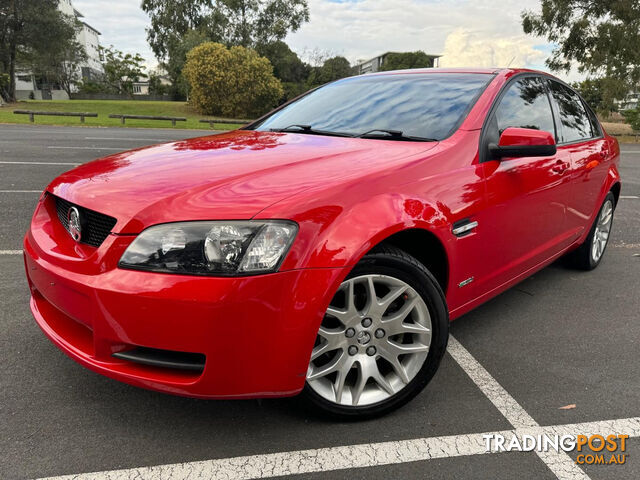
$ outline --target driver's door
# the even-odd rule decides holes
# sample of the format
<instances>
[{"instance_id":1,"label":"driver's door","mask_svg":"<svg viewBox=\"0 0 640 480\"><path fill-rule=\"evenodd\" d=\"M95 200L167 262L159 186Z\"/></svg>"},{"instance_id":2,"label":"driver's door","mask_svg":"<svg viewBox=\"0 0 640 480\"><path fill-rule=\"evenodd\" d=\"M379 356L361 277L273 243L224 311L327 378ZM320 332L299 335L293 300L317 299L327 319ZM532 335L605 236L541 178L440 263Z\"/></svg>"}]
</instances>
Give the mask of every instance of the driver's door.
<instances>
[{"instance_id":1,"label":"driver's door","mask_svg":"<svg viewBox=\"0 0 640 480\"><path fill-rule=\"evenodd\" d=\"M550 132L558 138L546 85L539 76L521 76L514 79L501 96L487 123L482 142L487 203L484 245L487 270L483 276L483 291L490 291L523 274L562 251L569 244L571 235L567 227L566 212L570 194L570 171L571 160L568 152L559 149L554 156L492 159L489 150L489 144L497 144L501 133L508 127L531 128Z\"/></svg>"}]
</instances>

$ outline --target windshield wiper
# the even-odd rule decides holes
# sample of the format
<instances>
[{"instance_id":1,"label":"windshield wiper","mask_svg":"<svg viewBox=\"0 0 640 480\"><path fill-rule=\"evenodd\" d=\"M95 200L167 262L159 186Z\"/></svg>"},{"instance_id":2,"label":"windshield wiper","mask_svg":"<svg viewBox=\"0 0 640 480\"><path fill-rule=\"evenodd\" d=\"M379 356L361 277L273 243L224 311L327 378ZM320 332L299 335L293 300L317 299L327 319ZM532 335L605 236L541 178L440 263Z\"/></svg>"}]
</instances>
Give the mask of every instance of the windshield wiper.
<instances>
[{"instance_id":1,"label":"windshield wiper","mask_svg":"<svg viewBox=\"0 0 640 480\"><path fill-rule=\"evenodd\" d=\"M303 124L293 124L283 128L273 128L269 130L272 132L299 133L317 135L333 136L342 137L352 137L355 135L347 133L331 131L319 130L312 128L312 126Z\"/></svg>"},{"instance_id":2,"label":"windshield wiper","mask_svg":"<svg viewBox=\"0 0 640 480\"><path fill-rule=\"evenodd\" d=\"M397 140L412 141L433 142L437 142L437 139L427 138L428 137L410 136L405 135L402 131L397 130L385 129L373 129L368 131L361 134L354 136L357 138L384 139Z\"/></svg>"}]
</instances>

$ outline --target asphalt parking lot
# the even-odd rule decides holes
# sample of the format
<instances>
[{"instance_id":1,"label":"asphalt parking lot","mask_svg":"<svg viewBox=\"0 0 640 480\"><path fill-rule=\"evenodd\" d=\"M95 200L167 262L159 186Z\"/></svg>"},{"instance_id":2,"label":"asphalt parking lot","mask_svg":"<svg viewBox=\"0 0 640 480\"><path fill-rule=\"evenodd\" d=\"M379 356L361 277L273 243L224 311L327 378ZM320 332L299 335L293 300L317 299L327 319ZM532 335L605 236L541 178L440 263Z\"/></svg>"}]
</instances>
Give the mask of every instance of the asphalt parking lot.
<instances>
[{"instance_id":1,"label":"asphalt parking lot","mask_svg":"<svg viewBox=\"0 0 640 480\"><path fill-rule=\"evenodd\" d=\"M206 401L168 396L124 385L93 373L71 361L45 338L30 316L20 243L40 192L52 178L78 164L106 154L168 140L204 135L205 131L47 127L0 124L0 480L48 477L95 478L78 474L101 472L96 478L226 478L233 479L272 476L321 479L336 478L550 478L640 479L640 174L640 143L623 145L622 166L623 188L608 249L600 268L590 273L571 271L558 262L453 323L450 348L438 373L425 391L404 408L381 419L358 423L336 423L314 417L297 399L230 401ZM484 453L483 432L517 432L630 433L625 465L576 466L574 455L527 452Z\"/></svg>"}]
</instances>

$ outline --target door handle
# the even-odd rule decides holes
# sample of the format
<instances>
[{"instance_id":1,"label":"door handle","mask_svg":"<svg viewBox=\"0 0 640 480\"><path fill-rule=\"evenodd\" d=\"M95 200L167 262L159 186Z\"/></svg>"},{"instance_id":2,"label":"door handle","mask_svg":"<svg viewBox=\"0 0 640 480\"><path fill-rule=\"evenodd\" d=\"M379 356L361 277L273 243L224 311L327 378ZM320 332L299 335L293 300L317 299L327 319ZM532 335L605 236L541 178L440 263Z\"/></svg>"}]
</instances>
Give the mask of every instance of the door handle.
<instances>
[{"instance_id":1,"label":"door handle","mask_svg":"<svg viewBox=\"0 0 640 480\"><path fill-rule=\"evenodd\" d=\"M558 160L554 166L552 168L553 173L562 174L569 168L569 164L560 160Z\"/></svg>"}]
</instances>

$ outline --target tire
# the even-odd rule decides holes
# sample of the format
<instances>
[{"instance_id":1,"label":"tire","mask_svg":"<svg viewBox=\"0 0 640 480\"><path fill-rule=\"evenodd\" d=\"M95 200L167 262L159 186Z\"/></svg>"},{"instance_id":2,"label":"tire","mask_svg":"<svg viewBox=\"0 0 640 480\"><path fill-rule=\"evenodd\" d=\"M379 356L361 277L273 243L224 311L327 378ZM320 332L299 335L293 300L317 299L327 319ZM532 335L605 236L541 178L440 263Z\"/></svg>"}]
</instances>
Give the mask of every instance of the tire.
<instances>
[{"instance_id":1,"label":"tire","mask_svg":"<svg viewBox=\"0 0 640 480\"><path fill-rule=\"evenodd\" d=\"M335 418L358 420L381 416L404 405L424 389L437 370L446 349L449 331L448 311L444 294L435 278L420 262L400 249L390 246L379 246L363 258L353 269L337 291L324 317L312 354L303 395L316 411ZM347 303L347 298L354 298L352 305Z\"/></svg>"},{"instance_id":2,"label":"tire","mask_svg":"<svg viewBox=\"0 0 640 480\"><path fill-rule=\"evenodd\" d=\"M567 255L566 259L569 265L575 268L588 271L595 269L600 264L609 241L616 203L613 193L609 192L606 196L600 208L587 237L582 245ZM594 244L599 238L599 245Z\"/></svg>"}]
</instances>

